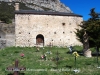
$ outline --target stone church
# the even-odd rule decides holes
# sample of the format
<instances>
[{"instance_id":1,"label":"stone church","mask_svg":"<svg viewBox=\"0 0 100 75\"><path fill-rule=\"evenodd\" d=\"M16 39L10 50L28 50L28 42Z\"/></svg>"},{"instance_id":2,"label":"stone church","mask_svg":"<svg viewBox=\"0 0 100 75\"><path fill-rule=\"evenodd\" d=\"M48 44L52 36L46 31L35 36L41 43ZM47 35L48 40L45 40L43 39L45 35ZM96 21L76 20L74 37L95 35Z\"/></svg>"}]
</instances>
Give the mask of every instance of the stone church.
<instances>
[{"instance_id":1,"label":"stone church","mask_svg":"<svg viewBox=\"0 0 100 75\"><path fill-rule=\"evenodd\" d=\"M15 46L21 46L23 47L27 46L32 47L38 45L46 46L51 45L56 46L60 46L77 45L81 45L81 44L76 38L76 36L75 33L73 32L77 30L75 29L80 27L78 26L83 20L82 16L80 15L79 15L72 13L56 12L51 12L41 11L25 10L19 10L18 4L16 5L15 18Z\"/></svg>"},{"instance_id":2,"label":"stone church","mask_svg":"<svg viewBox=\"0 0 100 75\"><path fill-rule=\"evenodd\" d=\"M57 8L57 11L53 12L55 11L44 11L28 10L20 10L19 5L19 3L16 3L15 6L15 20L13 24L11 25L6 25L6 28L1 22L0 25L0 48L4 47L3 46L7 47L8 46L14 46L29 47L33 47L38 45L39 46L46 46L50 45L55 46L61 46L78 45L83 45L75 38L77 38L74 32L76 31L76 28L81 28L77 25L81 24L81 23L83 20L82 16L77 14L72 13L68 7L68 10L66 10L62 11L61 10L65 9L65 8L62 4L60 5L64 7L60 10L58 8L60 7ZM63 12L66 11L68 12ZM61 11L60 13L59 11Z\"/></svg>"}]
</instances>

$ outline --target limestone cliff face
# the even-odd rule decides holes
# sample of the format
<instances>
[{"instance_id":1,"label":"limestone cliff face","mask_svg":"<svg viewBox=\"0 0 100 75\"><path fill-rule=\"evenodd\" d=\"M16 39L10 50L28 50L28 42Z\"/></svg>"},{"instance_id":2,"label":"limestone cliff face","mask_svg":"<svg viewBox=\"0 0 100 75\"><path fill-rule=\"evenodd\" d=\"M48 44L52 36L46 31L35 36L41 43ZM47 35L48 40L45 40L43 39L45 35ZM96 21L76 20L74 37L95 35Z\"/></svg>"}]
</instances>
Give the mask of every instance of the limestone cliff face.
<instances>
[{"instance_id":1,"label":"limestone cliff face","mask_svg":"<svg viewBox=\"0 0 100 75\"><path fill-rule=\"evenodd\" d=\"M25 3L27 4L25 5L36 10L50 11L54 11L63 12L71 13L72 12L69 8L69 7L66 6L59 1L61 0L27 0Z\"/></svg>"},{"instance_id":2,"label":"limestone cliff face","mask_svg":"<svg viewBox=\"0 0 100 75\"><path fill-rule=\"evenodd\" d=\"M5 0L3 1L10 2L20 2L25 3L26 6L35 10L42 11L47 11L60 12L72 13L72 12L69 7L65 6L64 4L59 1L61 0ZM1 1L3 0L0 0Z\"/></svg>"}]
</instances>

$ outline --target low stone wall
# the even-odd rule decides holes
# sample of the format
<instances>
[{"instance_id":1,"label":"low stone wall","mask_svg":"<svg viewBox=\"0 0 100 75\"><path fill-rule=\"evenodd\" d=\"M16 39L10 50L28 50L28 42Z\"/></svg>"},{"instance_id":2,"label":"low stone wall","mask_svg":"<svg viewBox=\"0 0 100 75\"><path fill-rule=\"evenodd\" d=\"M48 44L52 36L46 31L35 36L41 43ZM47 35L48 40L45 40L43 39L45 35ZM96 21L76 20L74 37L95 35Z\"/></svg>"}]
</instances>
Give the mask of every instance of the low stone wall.
<instances>
[{"instance_id":1,"label":"low stone wall","mask_svg":"<svg viewBox=\"0 0 100 75\"><path fill-rule=\"evenodd\" d=\"M0 22L0 48L2 48L10 46L15 46L15 27L14 23L10 24L7 24Z\"/></svg>"}]
</instances>

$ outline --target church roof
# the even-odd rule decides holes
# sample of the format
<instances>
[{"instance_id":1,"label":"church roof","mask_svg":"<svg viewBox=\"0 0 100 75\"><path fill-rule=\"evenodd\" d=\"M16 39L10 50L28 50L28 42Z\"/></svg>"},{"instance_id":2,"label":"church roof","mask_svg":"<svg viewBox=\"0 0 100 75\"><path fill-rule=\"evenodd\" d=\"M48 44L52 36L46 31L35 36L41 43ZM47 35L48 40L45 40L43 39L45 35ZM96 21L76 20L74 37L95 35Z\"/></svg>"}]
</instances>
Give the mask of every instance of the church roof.
<instances>
[{"instance_id":1,"label":"church roof","mask_svg":"<svg viewBox=\"0 0 100 75\"><path fill-rule=\"evenodd\" d=\"M53 12L41 11L29 10L18 10L20 11L15 11L15 14L31 14L44 15L51 15L64 16L74 16L83 17L80 15L72 13L60 12Z\"/></svg>"}]
</instances>

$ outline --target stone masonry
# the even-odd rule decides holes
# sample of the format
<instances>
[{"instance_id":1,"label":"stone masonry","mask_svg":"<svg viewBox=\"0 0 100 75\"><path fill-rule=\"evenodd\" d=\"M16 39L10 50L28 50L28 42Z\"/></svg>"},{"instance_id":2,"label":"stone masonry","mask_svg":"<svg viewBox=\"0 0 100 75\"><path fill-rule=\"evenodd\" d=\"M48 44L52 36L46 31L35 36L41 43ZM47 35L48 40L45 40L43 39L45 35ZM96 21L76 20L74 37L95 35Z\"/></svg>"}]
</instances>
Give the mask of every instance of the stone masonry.
<instances>
[{"instance_id":1,"label":"stone masonry","mask_svg":"<svg viewBox=\"0 0 100 75\"><path fill-rule=\"evenodd\" d=\"M14 23L10 24L6 24L2 22L0 22L0 49L5 47L14 46L15 46L15 27Z\"/></svg>"},{"instance_id":2,"label":"stone masonry","mask_svg":"<svg viewBox=\"0 0 100 75\"><path fill-rule=\"evenodd\" d=\"M79 28L78 26L83 20L82 16L73 14L53 12L54 13L44 12L40 12L36 11L38 12L32 11L16 11L15 14L15 37L16 35L15 40L16 40L15 43L16 46L23 46L21 47L29 46L31 47L36 45L37 41L37 37L40 35L43 36L39 38L41 38L43 42L42 42L44 46L46 46L50 44L50 43L54 46L60 46L77 45L81 45L81 44L76 38L76 36L74 32L75 30L76 32L75 28Z\"/></svg>"}]
</instances>

